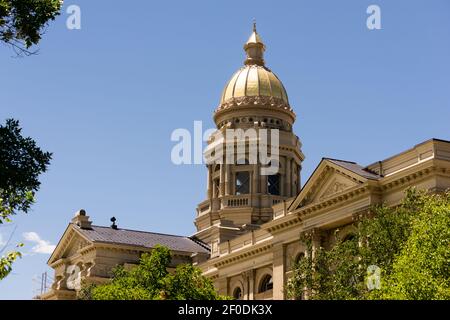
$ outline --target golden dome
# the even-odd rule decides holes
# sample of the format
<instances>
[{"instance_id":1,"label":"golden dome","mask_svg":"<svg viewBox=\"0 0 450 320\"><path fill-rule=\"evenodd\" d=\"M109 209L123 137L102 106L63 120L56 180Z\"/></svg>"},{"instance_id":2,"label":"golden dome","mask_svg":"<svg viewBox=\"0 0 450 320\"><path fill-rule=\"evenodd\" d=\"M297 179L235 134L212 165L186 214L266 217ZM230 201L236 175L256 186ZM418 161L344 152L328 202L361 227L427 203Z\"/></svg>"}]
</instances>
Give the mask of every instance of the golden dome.
<instances>
[{"instance_id":1,"label":"golden dome","mask_svg":"<svg viewBox=\"0 0 450 320\"><path fill-rule=\"evenodd\" d=\"M223 103L228 100L234 98L257 96L263 96L281 99L288 104L288 99L286 91L282 83L275 74L265 67L262 66L256 65L248 65L242 68L235 73L225 87L222 94L221 103Z\"/></svg>"},{"instance_id":2,"label":"golden dome","mask_svg":"<svg viewBox=\"0 0 450 320\"><path fill-rule=\"evenodd\" d=\"M244 46L247 56L244 67L240 68L232 77L225 87L222 94L220 105L231 99L250 97L263 97L276 98L281 100L289 106L287 93L282 83L274 73L265 67L263 56L265 50L265 46L256 30L256 23L253 26L253 32Z\"/></svg>"}]
</instances>

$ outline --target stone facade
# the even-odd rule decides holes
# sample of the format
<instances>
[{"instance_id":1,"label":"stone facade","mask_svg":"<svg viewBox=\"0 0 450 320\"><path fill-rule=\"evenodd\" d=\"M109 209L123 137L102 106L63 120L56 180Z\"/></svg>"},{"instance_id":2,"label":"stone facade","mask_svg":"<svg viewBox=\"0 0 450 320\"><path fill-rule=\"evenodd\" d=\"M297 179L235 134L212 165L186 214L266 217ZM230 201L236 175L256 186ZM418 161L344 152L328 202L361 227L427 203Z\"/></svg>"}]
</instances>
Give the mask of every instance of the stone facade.
<instances>
[{"instance_id":1,"label":"stone facade","mask_svg":"<svg viewBox=\"0 0 450 320\"><path fill-rule=\"evenodd\" d=\"M353 231L354 217L368 210L372 205L383 203L392 206L399 204L403 198L405 190L411 187L432 192L442 192L450 187L450 141L433 139L422 143L400 154L365 167L359 173L355 164L331 159L323 159L297 196L273 206L273 219L256 229L219 244L218 253L200 266L208 277L212 278L220 293L230 295L239 291L243 299L285 299L285 294L283 288L290 275L293 262L305 252L305 245L299 241L301 232L309 231L313 232L313 249L318 246L331 247L336 240L335 230L338 230L338 237L343 239ZM262 282L265 276L272 276L272 287L263 287ZM374 175L362 176L366 170Z\"/></svg>"}]
</instances>

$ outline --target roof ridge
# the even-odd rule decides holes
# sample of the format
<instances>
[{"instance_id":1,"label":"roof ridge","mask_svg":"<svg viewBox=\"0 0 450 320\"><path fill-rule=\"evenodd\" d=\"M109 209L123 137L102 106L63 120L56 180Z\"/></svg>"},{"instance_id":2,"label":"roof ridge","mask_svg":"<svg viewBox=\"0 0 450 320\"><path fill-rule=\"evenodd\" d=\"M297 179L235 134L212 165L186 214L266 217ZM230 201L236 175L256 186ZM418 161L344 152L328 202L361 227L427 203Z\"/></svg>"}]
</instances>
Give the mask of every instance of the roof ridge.
<instances>
[{"instance_id":1,"label":"roof ridge","mask_svg":"<svg viewBox=\"0 0 450 320\"><path fill-rule=\"evenodd\" d=\"M357 162L346 160L339 159L326 157L323 157L322 160L326 160L337 161L349 163L354 164L360 165Z\"/></svg>"},{"instance_id":2,"label":"roof ridge","mask_svg":"<svg viewBox=\"0 0 450 320\"><path fill-rule=\"evenodd\" d=\"M143 233L154 234L170 236L184 238L189 238L188 236L178 235L171 234L165 233L156 232L139 230L129 229L123 228L113 229L109 227L106 226L92 225L92 227L104 228L118 231L119 230L130 231Z\"/></svg>"}]
</instances>

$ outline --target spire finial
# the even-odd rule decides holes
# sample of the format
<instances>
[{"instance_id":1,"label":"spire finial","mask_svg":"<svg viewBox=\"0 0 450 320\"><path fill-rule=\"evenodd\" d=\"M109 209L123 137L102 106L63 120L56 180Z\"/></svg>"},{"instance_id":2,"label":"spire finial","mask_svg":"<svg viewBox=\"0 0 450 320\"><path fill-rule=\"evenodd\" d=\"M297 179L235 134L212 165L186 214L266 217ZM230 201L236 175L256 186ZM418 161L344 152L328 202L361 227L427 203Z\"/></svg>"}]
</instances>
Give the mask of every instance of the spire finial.
<instances>
[{"instance_id":1,"label":"spire finial","mask_svg":"<svg viewBox=\"0 0 450 320\"><path fill-rule=\"evenodd\" d=\"M244 63L247 65L257 65L264 66L264 62L263 55L265 50L265 46L256 30L256 19L253 19L253 31L250 37L244 46L244 50L246 51L247 57Z\"/></svg>"}]
</instances>

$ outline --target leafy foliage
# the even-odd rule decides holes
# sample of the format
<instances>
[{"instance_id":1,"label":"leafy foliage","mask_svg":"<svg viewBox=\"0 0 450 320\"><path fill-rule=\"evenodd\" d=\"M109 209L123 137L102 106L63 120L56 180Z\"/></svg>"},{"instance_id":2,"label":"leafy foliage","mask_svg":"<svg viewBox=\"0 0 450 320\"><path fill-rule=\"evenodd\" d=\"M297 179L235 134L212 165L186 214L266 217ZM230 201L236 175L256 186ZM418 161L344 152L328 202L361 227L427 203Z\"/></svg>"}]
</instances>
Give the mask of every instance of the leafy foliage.
<instances>
[{"instance_id":1,"label":"leafy foliage","mask_svg":"<svg viewBox=\"0 0 450 320\"><path fill-rule=\"evenodd\" d=\"M0 126L0 224L9 221L9 217L19 211L28 212L34 201L34 194L40 188L40 183L38 177L41 173L46 172L52 156L50 152L44 152L37 146L35 141L29 137L26 138L21 135L21 130L18 120L8 119L5 126Z\"/></svg>"},{"instance_id":2,"label":"leafy foliage","mask_svg":"<svg viewBox=\"0 0 450 320\"><path fill-rule=\"evenodd\" d=\"M11 216L20 211L27 213L34 202L34 194L39 189L40 185L38 178L40 174L46 171L51 159L51 153L45 152L38 148L35 141L30 138L26 138L21 135L21 129L17 120L8 119L5 126L0 126L0 224L7 222L11 222ZM0 257L0 280L7 276L10 272L14 261L21 256L19 252L15 251L9 253L4 257Z\"/></svg>"},{"instance_id":3,"label":"leafy foliage","mask_svg":"<svg viewBox=\"0 0 450 320\"><path fill-rule=\"evenodd\" d=\"M218 295L215 290L211 281L202 275L200 269L189 264L178 265L176 269L172 274L168 270L171 260L170 250L163 246L157 246L148 254L143 254L138 265L130 270L125 270L122 266L118 266L114 271L111 282L102 285L92 286L86 290L86 286L83 292L83 296L79 298L98 300L163 300L167 299L174 300L196 299L201 300L214 300L223 298Z\"/></svg>"},{"instance_id":4,"label":"leafy foliage","mask_svg":"<svg viewBox=\"0 0 450 320\"><path fill-rule=\"evenodd\" d=\"M371 294L371 298L386 299L411 299L415 300L430 299L450 299L450 192L440 196L436 195L425 196L420 212L413 222L410 235L402 247L392 266L392 271L383 283L380 291L375 291Z\"/></svg>"},{"instance_id":5,"label":"leafy foliage","mask_svg":"<svg viewBox=\"0 0 450 320\"><path fill-rule=\"evenodd\" d=\"M62 5L62 0L0 0L0 40L12 46L20 53L30 54L29 48L39 42L44 31L45 26L58 15Z\"/></svg>"},{"instance_id":6,"label":"leafy foliage","mask_svg":"<svg viewBox=\"0 0 450 320\"><path fill-rule=\"evenodd\" d=\"M450 193L430 195L410 189L401 205L394 207L378 206L373 208L369 215L362 215L357 223L354 237L346 241L337 238L337 244L328 250L322 247L313 250L310 233L301 234L301 239L307 246L306 256L296 264L292 277L286 286L287 295L292 298L298 298L307 295L309 299L448 299L450 294ZM380 268L381 290L369 290L367 282L371 265Z\"/></svg>"},{"instance_id":7,"label":"leafy foliage","mask_svg":"<svg viewBox=\"0 0 450 320\"><path fill-rule=\"evenodd\" d=\"M0 260L0 280L6 277L12 270L12 265L13 263L16 259L21 257L21 253L17 251L12 251L14 252L9 252L5 257L1 257ZM22 244L19 244L18 247L22 247Z\"/></svg>"}]
</instances>

